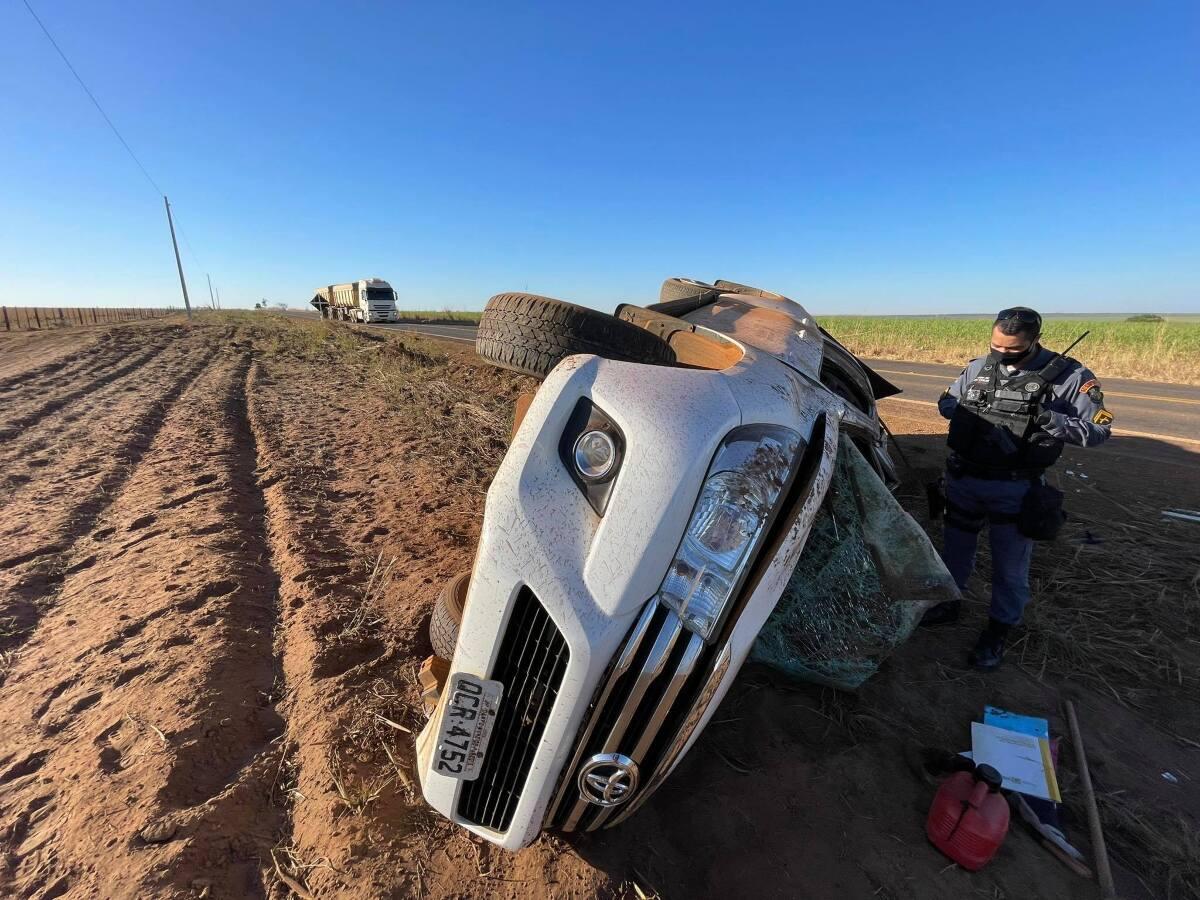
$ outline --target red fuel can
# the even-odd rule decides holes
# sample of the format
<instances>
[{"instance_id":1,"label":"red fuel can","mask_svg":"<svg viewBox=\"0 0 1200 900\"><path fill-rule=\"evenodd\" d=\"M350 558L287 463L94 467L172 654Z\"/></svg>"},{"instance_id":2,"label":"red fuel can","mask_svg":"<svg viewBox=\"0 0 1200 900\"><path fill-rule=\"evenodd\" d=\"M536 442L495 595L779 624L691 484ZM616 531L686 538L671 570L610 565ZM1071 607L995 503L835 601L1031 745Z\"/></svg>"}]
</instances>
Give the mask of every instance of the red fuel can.
<instances>
[{"instance_id":1,"label":"red fuel can","mask_svg":"<svg viewBox=\"0 0 1200 900\"><path fill-rule=\"evenodd\" d=\"M1008 803L999 792L1002 777L996 769L987 765L980 765L972 772L957 772L944 781L932 802L927 822L927 834L930 840L941 852L964 868L973 871L980 869L996 854L1007 832L1010 814Z\"/></svg>"}]
</instances>

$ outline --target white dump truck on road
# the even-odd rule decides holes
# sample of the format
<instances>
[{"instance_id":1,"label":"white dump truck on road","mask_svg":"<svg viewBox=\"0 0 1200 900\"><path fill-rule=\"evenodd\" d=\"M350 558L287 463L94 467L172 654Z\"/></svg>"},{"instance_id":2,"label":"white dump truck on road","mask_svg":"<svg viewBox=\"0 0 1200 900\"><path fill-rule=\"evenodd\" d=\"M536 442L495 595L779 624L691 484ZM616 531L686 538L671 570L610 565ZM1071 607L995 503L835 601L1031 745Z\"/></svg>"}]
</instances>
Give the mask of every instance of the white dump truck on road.
<instances>
[{"instance_id":1,"label":"white dump truck on road","mask_svg":"<svg viewBox=\"0 0 1200 900\"><path fill-rule=\"evenodd\" d=\"M377 278L371 278L349 283L331 285L317 288L310 302L321 314L323 318L330 318L364 323L381 322L396 322L398 318L395 292L387 281Z\"/></svg>"}]
</instances>

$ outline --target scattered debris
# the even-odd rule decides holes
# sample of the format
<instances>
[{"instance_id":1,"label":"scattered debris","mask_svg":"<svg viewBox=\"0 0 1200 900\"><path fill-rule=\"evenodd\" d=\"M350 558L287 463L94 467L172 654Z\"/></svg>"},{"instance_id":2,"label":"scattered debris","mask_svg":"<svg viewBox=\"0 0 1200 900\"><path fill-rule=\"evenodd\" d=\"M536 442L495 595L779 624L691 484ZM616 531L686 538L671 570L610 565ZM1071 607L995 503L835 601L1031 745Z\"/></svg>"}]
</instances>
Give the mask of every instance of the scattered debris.
<instances>
[{"instance_id":1,"label":"scattered debris","mask_svg":"<svg viewBox=\"0 0 1200 900\"><path fill-rule=\"evenodd\" d=\"M1169 518L1200 523L1200 511L1193 510L1169 509L1162 512L1163 516Z\"/></svg>"},{"instance_id":2,"label":"scattered debris","mask_svg":"<svg viewBox=\"0 0 1200 900\"><path fill-rule=\"evenodd\" d=\"M412 730L383 716L377 713L376 712L375 718L387 725L397 730L407 733L411 733Z\"/></svg>"},{"instance_id":3,"label":"scattered debris","mask_svg":"<svg viewBox=\"0 0 1200 900\"><path fill-rule=\"evenodd\" d=\"M1116 895L1105 842L1102 824L1091 779L1090 772L1073 701L1067 700L1065 704L1080 777L1084 793L1093 849L1096 860L1096 868L1103 898L1112 898Z\"/></svg>"},{"instance_id":4,"label":"scattered debris","mask_svg":"<svg viewBox=\"0 0 1200 900\"><path fill-rule=\"evenodd\" d=\"M145 842L151 844L160 844L169 842L174 838L178 830L178 824L165 819L161 819L145 825L139 832L139 837Z\"/></svg>"}]
</instances>

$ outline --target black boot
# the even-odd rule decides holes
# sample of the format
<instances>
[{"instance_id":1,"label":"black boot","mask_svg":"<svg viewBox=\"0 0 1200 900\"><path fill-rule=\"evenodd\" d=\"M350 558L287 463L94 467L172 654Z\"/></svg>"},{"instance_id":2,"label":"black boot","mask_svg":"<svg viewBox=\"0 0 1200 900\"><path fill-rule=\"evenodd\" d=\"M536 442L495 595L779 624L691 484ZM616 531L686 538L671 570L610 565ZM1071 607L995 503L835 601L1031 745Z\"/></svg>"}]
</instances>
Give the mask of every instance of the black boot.
<instances>
[{"instance_id":1,"label":"black boot","mask_svg":"<svg viewBox=\"0 0 1200 900\"><path fill-rule=\"evenodd\" d=\"M954 623L959 617L961 606L961 600L952 600L936 604L927 610L918 624L923 627Z\"/></svg>"},{"instance_id":2,"label":"black boot","mask_svg":"<svg viewBox=\"0 0 1200 900\"><path fill-rule=\"evenodd\" d=\"M993 671L999 668L1003 660L1006 640L1012 626L989 617L988 625L981 634L975 646L968 656L968 664L975 669L982 671Z\"/></svg>"}]
</instances>

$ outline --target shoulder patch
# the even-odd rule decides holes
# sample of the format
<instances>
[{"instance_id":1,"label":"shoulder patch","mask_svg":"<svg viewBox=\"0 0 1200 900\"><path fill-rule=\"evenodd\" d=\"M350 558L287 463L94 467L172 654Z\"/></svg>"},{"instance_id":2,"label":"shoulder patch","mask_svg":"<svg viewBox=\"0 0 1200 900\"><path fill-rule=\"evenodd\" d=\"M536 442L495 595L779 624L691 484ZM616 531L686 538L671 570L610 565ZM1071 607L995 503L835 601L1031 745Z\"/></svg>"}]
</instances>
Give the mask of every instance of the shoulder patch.
<instances>
[{"instance_id":1,"label":"shoulder patch","mask_svg":"<svg viewBox=\"0 0 1200 900\"><path fill-rule=\"evenodd\" d=\"M1099 383L1094 377L1081 384L1079 389L1079 393L1089 393L1091 389L1100 387Z\"/></svg>"},{"instance_id":2,"label":"shoulder patch","mask_svg":"<svg viewBox=\"0 0 1200 900\"><path fill-rule=\"evenodd\" d=\"M1110 425L1113 421L1115 417L1107 410L1102 408L1096 412L1092 420L1095 425L1104 426Z\"/></svg>"}]
</instances>

